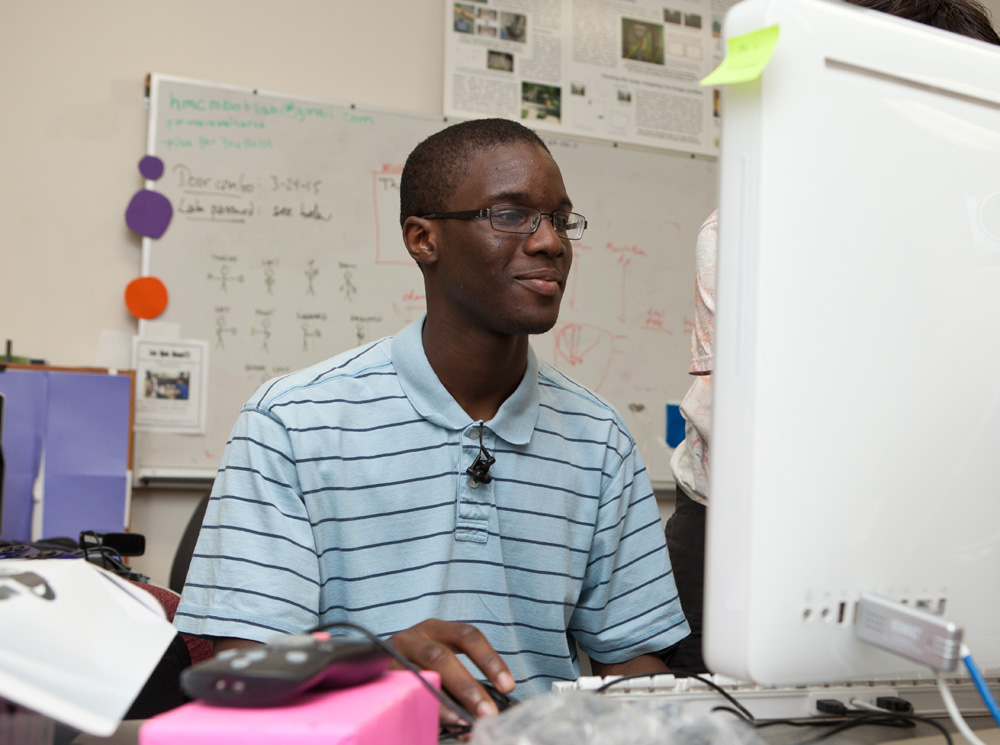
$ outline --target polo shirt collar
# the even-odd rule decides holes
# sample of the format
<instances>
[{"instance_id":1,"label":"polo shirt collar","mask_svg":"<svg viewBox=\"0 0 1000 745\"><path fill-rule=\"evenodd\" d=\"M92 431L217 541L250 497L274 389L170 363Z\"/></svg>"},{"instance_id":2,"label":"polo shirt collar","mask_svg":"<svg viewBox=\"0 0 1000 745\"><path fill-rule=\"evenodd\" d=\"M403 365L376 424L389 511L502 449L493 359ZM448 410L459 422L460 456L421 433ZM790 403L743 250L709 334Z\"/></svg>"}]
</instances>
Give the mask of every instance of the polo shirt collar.
<instances>
[{"instance_id":1,"label":"polo shirt collar","mask_svg":"<svg viewBox=\"0 0 1000 745\"><path fill-rule=\"evenodd\" d=\"M391 349L392 362L401 386L411 404L422 417L435 425L456 431L463 431L474 422L445 389L427 360L422 343L422 331L425 315L401 330L392 340ZM502 405L497 413L485 426L508 443L521 446L529 442L537 419L539 407L538 382L538 360L529 344L525 374L517 388Z\"/></svg>"}]
</instances>

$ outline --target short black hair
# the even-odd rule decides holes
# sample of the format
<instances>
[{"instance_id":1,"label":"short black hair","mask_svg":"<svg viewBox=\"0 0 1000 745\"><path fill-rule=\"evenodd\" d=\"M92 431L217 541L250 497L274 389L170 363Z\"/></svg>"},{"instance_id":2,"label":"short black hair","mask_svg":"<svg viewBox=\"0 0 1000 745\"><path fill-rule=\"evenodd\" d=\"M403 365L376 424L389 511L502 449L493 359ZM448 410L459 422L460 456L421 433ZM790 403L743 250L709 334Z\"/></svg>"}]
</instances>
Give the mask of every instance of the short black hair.
<instances>
[{"instance_id":1,"label":"short black hair","mask_svg":"<svg viewBox=\"0 0 1000 745\"><path fill-rule=\"evenodd\" d=\"M990 43L1000 46L1000 38L991 23L988 10L976 0L847 0L852 4L869 8Z\"/></svg>"},{"instance_id":2,"label":"short black hair","mask_svg":"<svg viewBox=\"0 0 1000 745\"><path fill-rule=\"evenodd\" d=\"M549 153L547 146L534 131L515 121L498 118L488 118L462 122L448 127L432 135L416 146L407 159L400 179L400 225L410 216L420 216L447 209L448 200L468 174L468 164L474 154L507 145L525 143L537 146Z\"/></svg>"}]
</instances>

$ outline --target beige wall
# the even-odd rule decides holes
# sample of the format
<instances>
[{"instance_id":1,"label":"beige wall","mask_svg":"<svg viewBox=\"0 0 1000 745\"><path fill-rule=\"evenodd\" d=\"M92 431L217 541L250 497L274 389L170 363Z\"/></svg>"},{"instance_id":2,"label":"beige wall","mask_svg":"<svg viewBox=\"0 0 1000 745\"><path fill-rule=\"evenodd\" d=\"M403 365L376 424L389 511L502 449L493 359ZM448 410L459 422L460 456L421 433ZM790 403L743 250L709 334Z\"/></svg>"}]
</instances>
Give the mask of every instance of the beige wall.
<instances>
[{"instance_id":1,"label":"beige wall","mask_svg":"<svg viewBox=\"0 0 1000 745\"><path fill-rule=\"evenodd\" d=\"M433 115L442 113L444 3L436 0L173 0L140 3L135 0L40 0L33 2L0 1L0 90L3 122L0 126L0 231L0 344L11 338L15 351L63 365L93 365L101 329L133 334L135 327L122 302L123 288L139 271L139 241L124 225L123 212L133 192L142 185L135 166L145 150L146 113L141 105L143 79L149 71ZM166 583L176 542L200 493L144 489L134 494L132 528L147 535L147 555L132 563L161 583ZM1000 0L987 0L995 18L1000 17Z\"/></svg>"},{"instance_id":2,"label":"beige wall","mask_svg":"<svg viewBox=\"0 0 1000 745\"><path fill-rule=\"evenodd\" d=\"M145 151L147 114L141 105L145 75L154 72L430 115L441 114L443 95L444 4L438 0L170 0L155 2L128 0L43 0L37 3L0 0L0 117L0 216L0 345L11 338L14 353L38 357L60 365L94 365L101 329L132 334L136 325L121 301L125 285L140 273L140 241L124 226L124 211L133 193L143 185L136 166ZM201 492L142 490L133 494L132 529L147 536L147 554L131 563L165 585L177 540Z\"/></svg>"}]
</instances>

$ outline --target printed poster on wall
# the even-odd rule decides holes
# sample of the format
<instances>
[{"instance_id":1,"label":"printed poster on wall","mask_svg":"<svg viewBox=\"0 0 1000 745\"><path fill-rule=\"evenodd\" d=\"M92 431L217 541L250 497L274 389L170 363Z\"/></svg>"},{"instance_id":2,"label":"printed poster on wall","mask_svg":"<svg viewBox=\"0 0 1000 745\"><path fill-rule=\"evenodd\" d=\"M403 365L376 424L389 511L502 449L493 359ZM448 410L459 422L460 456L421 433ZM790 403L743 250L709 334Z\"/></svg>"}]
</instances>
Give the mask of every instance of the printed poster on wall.
<instances>
[{"instance_id":1,"label":"printed poster on wall","mask_svg":"<svg viewBox=\"0 0 1000 745\"><path fill-rule=\"evenodd\" d=\"M697 85L723 60L722 24L726 12L737 0L630 0L446 0L444 115L469 119L493 116L517 119L535 129L705 155L718 155L720 90Z\"/></svg>"},{"instance_id":2,"label":"printed poster on wall","mask_svg":"<svg viewBox=\"0 0 1000 745\"><path fill-rule=\"evenodd\" d=\"M134 430L144 432L168 432L184 434L198 434L205 432L207 400L206 390L208 355L207 342L199 340L160 340L135 337L133 343L134 368L136 372Z\"/></svg>"}]
</instances>

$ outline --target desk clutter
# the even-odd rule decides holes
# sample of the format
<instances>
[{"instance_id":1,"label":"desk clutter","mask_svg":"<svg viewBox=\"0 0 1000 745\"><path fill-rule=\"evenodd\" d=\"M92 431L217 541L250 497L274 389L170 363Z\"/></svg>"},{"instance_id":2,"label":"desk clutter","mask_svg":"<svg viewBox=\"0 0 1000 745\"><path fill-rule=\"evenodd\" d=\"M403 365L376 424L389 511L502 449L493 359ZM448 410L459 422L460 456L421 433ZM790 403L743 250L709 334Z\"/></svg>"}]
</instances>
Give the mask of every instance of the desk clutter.
<instances>
[{"instance_id":1,"label":"desk clutter","mask_svg":"<svg viewBox=\"0 0 1000 745\"><path fill-rule=\"evenodd\" d=\"M83 732L103 736L113 733L177 636L158 599L120 576L81 559L46 558L42 559L8 559L0 562L0 698L31 710Z\"/></svg>"},{"instance_id":2,"label":"desk clutter","mask_svg":"<svg viewBox=\"0 0 1000 745\"><path fill-rule=\"evenodd\" d=\"M272 706L284 704L315 688L345 688L366 683L382 675L390 664L391 658L382 648L370 640L331 636L325 632L314 634L290 634L278 637L267 644L222 651L211 659L187 669L181 675L181 686L188 695L209 704L247 708Z\"/></svg>"},{"instance_id":3,"label":"desk clutter","mask_svg":"<svg viewBox=\"0 0 1000 745\"><path fill-rule=\"evenodd\" d=\"M92 537L86 537L85 549L66 542L0 545L0 603L0 742L47 745L53 741L54 724L92 736L111 737L125 719L147 719L139 729L140 743L176 743L182 737L190 743L325 743L432 743L438 739L438 674L413 670L386 672L392 659L384 642L317 633L278 636L269 644L225 651L212 658L210 641L185 638L169 623L177 604L177 593L135 580L116 552L95 550ZM97 564L112 560L107 570Z\"/></svg>"},{"instance_id":4,"label":"desk clutter","mask_svg":"<svg viewBox=\"0 0 1000 745\"><path fill-rule=\"evenodd\" d=\"M718 674L690 677L671 674L662 674L618 681L611 677L585 676L575 681L556 683L554 689L560 691L598 691L621 701L660 700L681 705L692 714L708 714L723 704L740 708L758 722L820 720L852 711L897 712L924 717L944 718L947 714L937 682L932 674L902 676L813 685L763 686ZM968 716L987 716L988 712L974 684L968 676L953 675L946 680L961 711ZM986 683L996 694L1000 694L1000 669L986 673Z\"/></svg>"},{"instance_id":5,"label":"desk clutter","mask_svg":"<svg viewBox=\"0 0 1000 745\"><path fill-rule=\"evenodd\" d=\"M367 684L338 690L318 690L305 694L283 706L248 708L217 706L202 702L193 702L153 718L140 727L139 745L174 745L182 741L186 745L268 745L279 742L285 745L379 745L383 743L397 743L401 745L431 745L438 740L438 700L410 670L389 671ZM424 672L424 678L438 684L437 674Z\"/></svg>"},{"instance_id":6,"label":"desk clutter","mask_svg":"<svg viewBox=\"0 0 1000 745\"><path fill-rule=\"evenodd\" d=\"M149 581L149 577L135 571L127 563L127 557L143 556L145 549L145 536L137 533L108 533L86 530L80 532L78 541L68 537L56 537L31 542L13 541L0 539L0 559L83 559L127 580L145 583Z\"/></svg>"}]
</instances>

